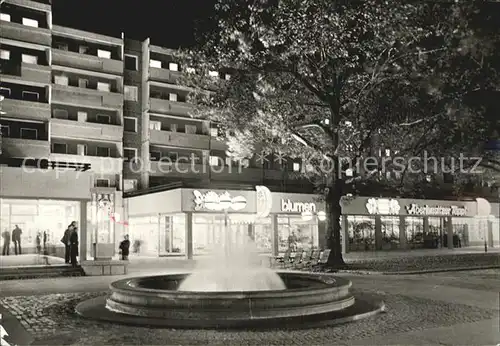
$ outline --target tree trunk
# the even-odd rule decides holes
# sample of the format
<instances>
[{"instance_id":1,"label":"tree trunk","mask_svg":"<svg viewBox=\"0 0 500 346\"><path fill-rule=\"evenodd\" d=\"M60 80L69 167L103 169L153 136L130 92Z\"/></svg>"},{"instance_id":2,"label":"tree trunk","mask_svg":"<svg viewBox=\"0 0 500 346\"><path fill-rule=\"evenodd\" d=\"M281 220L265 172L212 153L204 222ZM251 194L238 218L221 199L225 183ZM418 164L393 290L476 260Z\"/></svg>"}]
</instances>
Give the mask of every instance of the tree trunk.
<instances>
[{"instance_id":1,"label":"tree trunk","mask_svg":"<svg viewBox=\"0 0 500 346\"><path fill-rule=\"evenodd\" d=\"M336 178L333 182L325 191L326 220L326 224L327 246L331 251L327 264L330 267L341 267L345 265L342 254L342 248L341 225L340 221L342 214L341 203L340 205L343 188L343 180Z\"/></svg>"}]
</instances>

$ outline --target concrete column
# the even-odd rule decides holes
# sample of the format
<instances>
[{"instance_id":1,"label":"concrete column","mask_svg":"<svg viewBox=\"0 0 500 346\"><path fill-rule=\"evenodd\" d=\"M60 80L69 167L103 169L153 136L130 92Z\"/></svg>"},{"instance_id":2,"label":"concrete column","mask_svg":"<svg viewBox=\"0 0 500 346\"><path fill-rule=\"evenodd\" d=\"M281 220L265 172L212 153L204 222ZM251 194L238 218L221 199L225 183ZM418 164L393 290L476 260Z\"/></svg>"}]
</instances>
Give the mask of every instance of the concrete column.
<instances>
[{"instance_id":1,"label":"concrete column","mask_svg":"<svg viewBox=\"0 0 500 346\"><path fill-rule=\"evenodd\" d=\"M79 249L79 253L80 263L87 260L87 232L91 231L92 230L88 230L87 223L87 201L81 201L80 204L80 224L79 226L80 230Z\"/></svg>"},{"instance_id":2,"label":"concrete column","mask_svg":"<svg viewBox=\"0 0 500 346\"><path fill-rule=\"evenodd\" d=\"M377 215L375 218L375 249L378 250L382 250L383 244L381 226L381 217Z\"/></svg>"},{"instance_id":3,"label":"concrete column","mask_svg":"<svg viewBox=\"0 0 500 346\"><path fill-rule=\"evenodd\" d=\"M271 219L271 223L272 241L272 256L278 256L279 252L279 244L278 223L278 215L276 214L272 214L270 215Z\"/></svg>"},{"instance_id":4,"label":"concrete column","mask_svg":"<svg viewBox=\"0 0 500 346\"><path fill-rule=\"evenodd\" d=\"M488 247L494 247L493 230L493 222L491 221L487 221L487 241Z\"/></svg>"},{"instance_id":5,"label":"concrete column","mask_svg":"<svg viewBox=\"0 0 500 346\"><path fill-rule=\"evenodd\" d=\"M346 215L342 215L341 220L341 232L342 240L341 238L342 244L342 253L344 254L349 252L349 243L348 222L348 216ZM326 223L322 223L325 225L326 227ZM325 235L325 241L326 239L326 233Z\"/></svg>"},{"instance_id":6,"label":"concrete column","mask_svg":"<svg viewBox=\"0 0 500 346\"><path fill-rule=\"evenodd\" d=\"M193 243L192 239L193 235L193 214L192 212L189 212L185 213L185 255L186 259L193 259Z\"/></svg>"},{"instance_id":7,"label":"concrete column","mask_svg":"<svg viewBox=\"0 0 500 346\"><path fill-rule=\"evenodd\" d=\"M247 235L250 240L255 241L255 225L251 223L247 225Z\"/></svg>"},{"instance_id":8,"label":"concrete column","mask_svg":"<svg viewBox=\"0 0 500 346\"><path fill-rule=\"evenodd\" d=\"M406 220L405 216L399 216L399 233L400 249L407 249L408 247L406 229L405 224Z\"/></svg>"},{"instance_id":9,"label":"concrete column","mask_svg":"<svg viewBox=\"0 0 500 346\"><path fill-rule=\"evenodd\" d=\"M445 227L447 234L447 244L448 249L452 249L454 248L453 239L453 227L452 218L453 217L449 216L444 219L446 227Z\"/></svg>"}]
</instances>

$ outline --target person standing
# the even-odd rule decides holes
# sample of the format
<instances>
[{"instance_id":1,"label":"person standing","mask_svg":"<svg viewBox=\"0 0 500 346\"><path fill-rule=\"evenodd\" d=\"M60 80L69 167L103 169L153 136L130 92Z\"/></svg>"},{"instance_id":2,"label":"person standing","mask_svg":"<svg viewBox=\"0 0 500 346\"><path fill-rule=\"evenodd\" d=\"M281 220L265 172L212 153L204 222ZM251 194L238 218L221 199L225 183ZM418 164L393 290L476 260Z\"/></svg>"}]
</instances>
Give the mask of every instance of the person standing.
<instances>
[{"instance_id":1,"label":"person standing","mask_svg":"<svg viewBox=\"0 0 500 346\"><path fill-rule=\"evenodd\" d=\"M22 231L16 223L15 228L12 232L12 240L14 244L15 255L22 254L21 245L21 239Z\"/></svg>"},{"instance_id":2,"label":"person standing","mask_svg":"<svg viewBox=\"0 0 500 346\"><path fill-rule=\"evenodd\" d=\"M77 265L77 256L79 255L78 250L79 241L78 240L78 231L76 221L73 221L71 225L72 229L69 237L70 249L70 257L71 265L74 267L78 266Z\"/></svg>"},{"instance_id":3,"label":"person standing","mask_svg":"<svg viewBox=\"0 0 500 346\"><path fill-rule=\"evenodd\" d=\"M64 244L65 248L65 263L68 264L70 263L70 237L72 230L73 227L72 224L70 224L65 231L63 237L61 238L61 242Z\"/></svg>"},{"instance_id":4,"label":"person standing","mask_svg":"<svg viewBox=\"0 0 500 346\"><path fill-rule=\"evenodd\" d=\"M41 253L41 236L40 232L38 232L36 238L36 246L37 254L40 255Z\"/></svg>"},{"instance_id":5,"label":"person standing","mask_svg":"<svg viewBox=\"0 0 500 346\"><path fill-rule=\"evenodd\" d=\"M44 255L48 255L47 242L48 238L47 233L45 230L43 233L43 251Z\"/></svg>"},{"instance_id":6,"label":"person standing","mask_svg":"<svg viewBox=\"0 0 500 346\"><path fill-rule=\"evenodd\" d=\"M3 248L2 255L5 256L9 255L10 249L11 235L9 231L7 230L6 230L2 233L3 241Z\"/></svg>"},{"instance_id":7,"label":"person standing","mask_svg":"<svg viewBox=\"0 0 500 346\"><path fill-rule=\"evenodd\" d=\"M125 234L124 239L120 244L119 247L121 254L121 259L124 260L128 260L130 244L129 237L130 236L126 235Z\"/></svg>"}]
</instances>

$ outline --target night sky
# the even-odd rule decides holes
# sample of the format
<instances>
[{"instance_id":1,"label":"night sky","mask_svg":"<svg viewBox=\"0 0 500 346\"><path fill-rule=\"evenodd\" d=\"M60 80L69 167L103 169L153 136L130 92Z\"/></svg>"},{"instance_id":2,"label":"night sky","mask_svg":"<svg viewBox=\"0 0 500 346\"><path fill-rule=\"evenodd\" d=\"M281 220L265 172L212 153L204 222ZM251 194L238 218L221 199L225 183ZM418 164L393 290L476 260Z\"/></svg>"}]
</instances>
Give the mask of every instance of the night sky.
<instances>
[{"instance_id":1,"label":"night sky","mask_svg":"<svg viewBox=\"0 0 500 346\"><path fill-rule=\"evenodd\" d=\"M152 44L164 46L171 48L185 47L194 43L195 26L203 30L211 20L215 0L53 0L53 24L71 27L92 32L96 32L112 36L119 37L121 32L125 32L126 37L140 40L150 37Z\"/></svg>"}]
</instances>

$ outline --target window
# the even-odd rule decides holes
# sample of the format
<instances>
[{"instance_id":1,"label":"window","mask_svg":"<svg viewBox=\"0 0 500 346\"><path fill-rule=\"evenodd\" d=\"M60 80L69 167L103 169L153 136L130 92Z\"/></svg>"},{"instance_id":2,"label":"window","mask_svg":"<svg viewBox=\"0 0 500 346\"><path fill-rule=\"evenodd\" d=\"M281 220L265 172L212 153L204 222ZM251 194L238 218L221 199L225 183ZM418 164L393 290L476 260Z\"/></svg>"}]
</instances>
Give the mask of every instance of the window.
<instances>
[{"instance_id":1,"label":"window","mask_svg":"<svg viewBox=\"0 0 500 346\"><path fill-rule=\"evenodd\" d=\"M177 102L178 98L177 97L178 95L174 93L169 93L169 101L173 101Z\"/></svg>"},{"instance_id":2,"label":"window","mask_svg":"<svg viewBox=\"0 0 500 346\"><path fill-rule=\"evenodd\" d=\"M218 135L218 128L210 128L210 135L213 137L217 137Z\"/></svg>"},{"instance_id":3,"label":"window","mask_svg":"<svg viewBox=\"0 0 500 346\"><path fill-rule=\"evenodd\" d=\"M26 26L34 27L38 27L39 25L38 21L33 19L27 18L22 18L22 24Z\"/></svg>"},{"instance_id":4,"label":"window","mask_svg":"<svg viewBox=\"0 0 500 346\"><path fill-rule=\"evenodd\" d=\"M96 152L96 156L103 157L109 157L110 155L110 148L106 147L99 147L98 145Z\"/></svg>"},{"instance_id":5,"label":"window","mask_svg":"<svg viewBox=\"0 0 500 346\"><path fill-rule=\"evenodd\" d=\"M217 156L210 156L209 159L209 164L212 166L219 166L220 164L221 159Z\"/></svg>"},{"instance_id":6,"label":"window","mask_svg":"<svg viewBox=\"0 0 500 346\"><path fill-rule=\"evenodd\" d=\"M129 132L137 132L137 119L135 118L128 117L124 117L124 131Z\"/></svg>"},{"instance_id":7,"label":"window","mask_svg":"<svg viewBox=\"0 0 500 346\"><path fill-rule=\"evenodd\" d=\"M100 58L111 59L111 52L109 51L98 49L97 52L98 57Z\"/></svg>"},{"instance_id":8,"label":"window","mask_svg":"<svg viewBox=\"0 0 500 346\"><path fill-rule=\"evenodd\" d=\"M57 42L56 47L61 50L68 51L68 45L65 43L58 43Z\"/></svg>"},{"instance_id":9,"label":"window","mask_svg":"<svg viewBox=\"0 0 500 346\"><path fill-rule=\"evenodd\" d=\"M22 99L25 100L29 101L38 102L39 100L39 93L35 92L23 91L22 94Z\"/></svg>"},{"instance_id":10,"label":"window","mask_svg":"<svg viewBox=\"0 0 500 346\"><path fill-rule=\"evenodd\" d=\"M97 82L97 90L101 91L110 92L110 85L109 83L101 82Z\"/></svg>"},{"instance_id":11,"label":"window","mask_svg":"<svg viewBox=\"0 0 500 346\"><path fill-rule=\"evenodd\" d=\"M123 188L124 192L133 191L135 191L137 188L137 180L135 179L124 179L123 182Z\"/></svg>"},{"instance_id":12,"label":"window","mask_svg":"<svg viewBox=\"0 0 500 346\"><path fill-rule=\"evenodd\" d=\"M135 71L139 70L138 69L138 60L137 56L131 55L125 55L125 62L124 60L125 69Z\"/></svg>"},{"instance_id":13,"label":"window","mask_svg":"<svg viewBox=\"0 0 500 346\"><path fill-rule=\"evenodd\" d=\"M7 97L10 97L11 93L11 92L10 88L2 87L0 87L0 95Z\"/></svg>"},{"instance_id":14,"label":"window","mask_svg":"<svg viewBox=\"0 0 500 346\"><path fill-rule=\"evenodd\" d=\"M169 70L172 71L178 71L178 64L176 63L169 63Z\"/></svg>"},{"instance_id":15,"label":"window","mask_svg":"<svg viewBox=\"0 0 500 346\"><path fill-rule=\"evenodd\" d=\"M8 125L1 125L0 123L0 127L1 135L5 137L9 137L10 133L10 129Z\"/></svg>"},{"instance_id":16,"label":"window","mask_svg":"<svg viewBox=\"0 0 500 346\"><path fill-rule=\"evenodd\" d=\"M162 64L161 61L150 59L150 67L157 68L162 68Z\"/></svg>"},{"instance_id":17,"label":"window","mask_svg":"<svg viewBox=\"0 0 500 346\"><path fill-rule=\"evenodd\" d=\"M219 77L219 73L216 71L209 71L208 75L211 77L215 77L213 78Z\"/></svg>"},{"instance_id":18,"label":"window","mask_svg":"<svg viewBox=\"0 0 500 346\"><path fill-rule=\"evenodd\" d=\"M161 131L161 122L159 121L150 121L149 128L152 130L156 130Z\"/></svg>"},{"instance_id":19,"label":"window","mask_svg":"<svg viewBox=\"0 0 500 346\"><path fill-rule=\"evenodd\" d=\"M77 144L77 154L81 156L83 156L87 155L87 146L84 144Z\"/></svg>"},{"instance_id":20,"label":"window","mask_svg":"<svg viewBox=\"0 0 500 346\"><path fill-rule=\"evenodd\" d=\"M68 114L67 110L61 109L54 109L53 112L53 117L59 119L68 119Z\"/></svg>"},{"instance_id":21,"label":"window","mask_svg":"<svg viewBox=\"0 0 500 346\"><path fill-rule=\"evenodd\" d=\"M135 148L124 148L124 155L125 161L130 161L134 160L137 156L137 149Z\"/></svg>"},{"instance_id":22,"label":"window","mask_svg":"<svg viewBox=\"0 0 500 346\"><path fill-rule=\"evenodd\" d=\"M170 124L170 131L173 132L177 132L178 126L177 124Z\"/></svg>"},{"instance_id":23,"label":"window","mask_svg":"<svg viewBox=\"0 0 500 346\"><path fill-rule=\"evenodd\" d=\"M95 187L109 187L110 183L109 179L96 179L95 183Z\"/></svg>"},{"instance_id":24,"label":"window","mask_svg":"<svg viewBox=\"0 0 500 346\"><path fill-rule=\"evenodd\" d=\"M177 152L169 152L168 155L168 157L171 162L175 162L177 161L179 156Z\"/></svg>"},{"instance_id":25,"label":"window","mask_svg":"<svg viewBox=\"0 0 500 346\"><path fill-rule=\"evenodd\" d=\"M9 23L11 20L11 16L8 14L4 13L0 13L0 20L4 21L8 21Z\"/></svg>"},{"instance_id":26,"label":"window","mask_svg":"<svg viewBox=\"0 0 500 346\"><path fill-rule=\"evenodd\" d=\"M80 78L78 81L78 84L79 88L87 88L88 86L88 81L89 80L85 79Z\"/></svg>"},{"instance_id":27,"label":"window","mask_svg":"<svg viewBox=\"0 0 500 346\"><path fill-rule=\"evenodd\" d=\"M69 81L67 76L54 76L54 83L58 85L65 85L67 86Z\"/></svg>"},{"instance_id":28,"label":"window","mask_svg":"<svg viewBox=\"0 0 500 346\"><path fill-rule=\"evenodd\" d=\"M111 120L109 115L101 114L97 114L96 119L97 117L97 122L103 124L110 124Z\"/></svg>"},{"instance_id":29,"label":"window","mask_svg":"<svg viewBox=\"0 0 500 346\"><path fill-rule=\"evenodd\" d=\"M25 128L21 128L20 133L20 137L23 139L29 139L36 140L37 138L37 134L38 134L36 129Z\"/></svg>"},{"instance_id":30,"label":"window","mask_svg":"<svg viewBox=\"0 0 500 346\"><path fill-rule=\"evenodd\" d=\"M231 76L230 74L225 74L225 80L228 80L226 81L230 80Z\"/></svg>"},{"instance_id":31,"label":"window","mask_svg":"<svg viewBox=\"0 0 500 346\"><path fill-rule=\"evenodd\" d=\"M124 96L125 100L130 101L138 101L138 88L134 86L130 86L126 85L124 87Z\"/></svg>"},{"instance_id":32,"label":"window","mask_svg":"<svg viewBox=\"0 0 500 346\"><path fill-rule=\"evenodd\" d=\"M38 64L38 57L36 56L26 54L22 54L22 61L23 63L34 64Z\"/></svg>"},{"instance_id":33,"label":"window","mask_svg":"<svg viewBox=\"0 0 500 346\"><path fill-rule=\"evenodd\" d=\"M77 114L78 123L79 122L87 122L87 112L82 111L78 111Z\"/></svg>"},{"instance_id":34,"label":"window","mask_svg":"<svg viewBox=\"0 0 500 346\"><path fill-rule=\"evenodd\" d=\"M63 143L53 143L53 153L67 154L67 145Z\"/></svg>"},{"instance_id":35,"label":"window","mask_svg":"<svg viewBox=\"0 0 500 346\"><path fill-rule=\"evenodd\" d=\"M196 134L197 130L197 129L196 125L185 125L185 133L188 134Z\"/></svg>"},{"instance_id":36,"label":"window","mask_svg":"<svg viewBox=\"0 0 500 346\"><path fill-rule=\"evenodd\" d=\"M150 151L150 160L155 161L156 161L160 160L161 156L161 152L157 151Z\"/></svg>"},{"instance_id":37,"label":"window","mask_svg":"<svg viewBox=\"0 0 500 346\"><path fill-rule=\"evenodd\" d=\"M0 49L0 59L5 60L10 60L10 51L2 49Z\"/></svg>"},{"instance_id":38,"label":"window","mask_svg":"<svg viewBox=\"0 0 500 346\"><path fill-rule=\"evenodd\" d=\"M297 172L300 171L300 163L294 162L293 165L293 171Z\"/></svg>"},{"instance_id":39,"label":"window","mask_svg":"<svg viewBox=\"0 0 500 346\"><path fill-rule=\"evenodd\" d=\"M86 54L88 52L89 48L89 47L82 45L80 45L79 48L79 53L82 54Z\"/></svg>"}]
</instances>

